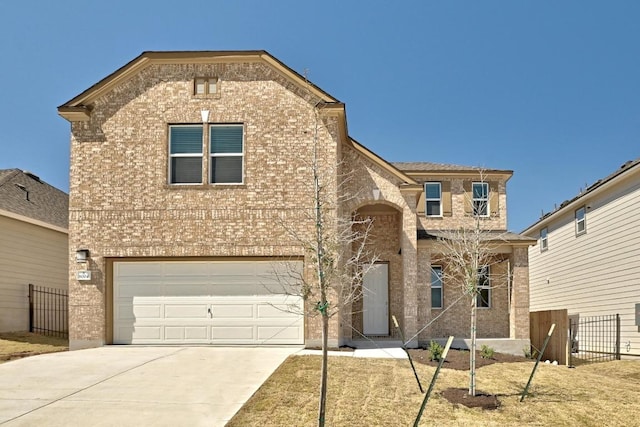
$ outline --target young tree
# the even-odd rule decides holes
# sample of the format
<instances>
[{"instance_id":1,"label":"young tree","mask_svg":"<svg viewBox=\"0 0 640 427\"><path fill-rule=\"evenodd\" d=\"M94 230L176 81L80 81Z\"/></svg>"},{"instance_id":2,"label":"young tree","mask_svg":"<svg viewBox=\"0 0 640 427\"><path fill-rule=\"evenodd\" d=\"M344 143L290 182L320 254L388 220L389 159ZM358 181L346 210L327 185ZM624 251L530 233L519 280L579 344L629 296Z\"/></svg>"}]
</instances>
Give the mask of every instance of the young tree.
<instances>
[{"instance_id":1,"label":"young tree","mask_svg":"<svg viewBox=\"0 0 640 427\"><path fill-rule=\"evenodd\" d=\"M321 326L321 337L322 359L320 377L320 389L318 413L318 426L324 426L325 422L328 369L328 340L330 320L363 296L363 278L377 259L367 243L373 224L372 219L357 217L353 212L343 212L340 206L358 195L348 192L350 176L348 172L345 173L339 159L333 164L327 164L320 153L320 143L319 132L323 124L319 109L323 106L319 105L315 110L315 128L313 134L313 150L309 164L310 174L309 178L313 184L311 192L306 198L309 208L304 210L304 223L313 223L313 232L298 229L296 225L281 221L281 225L292 239L304 249L308 266L313 265L313 272L281 271L277 274L287 293L302 297L305 307L303 314L309 319L319 319ZM297 282L296 286L291 286L291 282ZM295 306L289 309L295 311Z\"/></svg>"},{"instance_id":2,"label":"young tree","mask_svg":"<svg viewBox=\"0 0 640 427\"><path fill-rule=\"evenodd\" d=\"M444 283L458 285L469 306L470 320L470 355L469 388L468 392L470 396L476 396L476 359L477 311L479 301L483 305L488 304L488 296L495 283L499 281L497 275L491 273L491 281L489 276L493 265L503 261L497 255L497 247L505 241L502 233L493 231L486 227L489 211L488 183L486 183L484 174L481 170L477 188L472 188L472 194L466 202L470 204L472 220L471 224L452 230L438 232L439 253L445 266L442 270L442 279Z\"/></svg>"}]
</instances>

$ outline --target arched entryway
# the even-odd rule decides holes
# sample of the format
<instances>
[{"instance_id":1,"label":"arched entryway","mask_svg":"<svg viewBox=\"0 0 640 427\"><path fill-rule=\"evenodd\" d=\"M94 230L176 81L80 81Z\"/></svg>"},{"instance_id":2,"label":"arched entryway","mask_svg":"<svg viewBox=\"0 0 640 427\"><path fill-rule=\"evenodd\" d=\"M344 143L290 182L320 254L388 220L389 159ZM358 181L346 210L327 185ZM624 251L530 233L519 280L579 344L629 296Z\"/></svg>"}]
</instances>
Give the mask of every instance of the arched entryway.
<instances>
[{"instance_id":1,"label":"arched entryway","mask_svg":"<svg viewBox=\"0 0 640 427\"><path fill-rule=\"evenodd\" d=\"M346 336L355 341L374 338L400 338L391 320L394 315L401 323L403 318L403 267L401 246L402 226L403 217L401 209L386 201L375 201L364 205L355 210L354 215L356 219L371 219L372 228L367 239L367 246L369 253L375 255L375 265L369 269L363 280L362 287L362 297L353 302L350 315L345 316L350 323L344 331ZM355 226L359 226L357 220Z\"/></svg>"}]
</instances>

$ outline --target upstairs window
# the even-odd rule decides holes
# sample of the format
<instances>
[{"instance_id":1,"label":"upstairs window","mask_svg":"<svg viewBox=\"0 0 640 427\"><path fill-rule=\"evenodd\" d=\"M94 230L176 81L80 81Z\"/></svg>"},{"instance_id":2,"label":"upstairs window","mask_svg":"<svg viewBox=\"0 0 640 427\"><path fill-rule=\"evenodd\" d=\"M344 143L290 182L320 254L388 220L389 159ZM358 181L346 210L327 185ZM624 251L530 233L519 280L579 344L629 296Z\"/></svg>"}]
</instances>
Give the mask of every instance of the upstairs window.
<instances>
[{"instance_id":1,"label":"upstairs window","mask_svg":"<svg viewBox=\"0 0 640 427\"><path fill-rule=\"evenodd\" d=\"M169 153L170 157L169 174L171 184L198 184L202 183L203 152L203 131L202 126L180 125L170 126L169 133Z\"/></svg>"},{"instance_id":2,"label":"upstairs window","mask_svg":"<svg viewBox=\"0 0 640 427\"><path fill-rule=\"evenodd\" d=\"M212 95L217 93L218 85L218 79L215 77L197 77L194 81L194 95Z\"/></svg>"},{"instance_id":3,"label":"upstairs window","mask_svg":"<svg viewBox=\"0 0 640 427\"><path fill-rule=\"evenodd\" d=\"M542 253L548 249L548 230L547 228L543 228L540 232L540 249Z\"/></svg>"},{"instance_id":4,"label":"upstairs window","mask_svg":"<svg viewBox=\"0 0 640 427\"><path fill-rule=\"evenodd\" d=\"M426 182L425 184L426 216L442 216L442 190L440 182Z\"/></svg>"},{"instance_id":5,"label":"upstairs window","mask_svg":"<svg viewBox=\"0 0 640 427\"><path fill-rule=\"evenodd\" d=\"M431 308L439 309L443 307L443 288L442 267L438 266L431 266Z\"/></svg>"},{"instance_id":6,"label":"upstairs window","mask_svg":"<svg viewBox=\"0 0 640 427\"><path fill-rule=\"evenodd\" d=\"M478 286L476 298L477 308L490 308L491 294L490 277L490 273L489 266L484 266L478 270Z\"/></svg>"},{"instance_id":7,"label":"upstairs window","mask_svg":"<svg viewBox=\"0 0 640 427\"><path fill-rule=\"evenodd\" d=\"M472 194L473 216L479 216L484 217L489 216L489 184L485 182L472 182Z\"/></svg>"},{"instance_id":8,"label":"upstairs window","mask_svg":"<svg viewBox=\"0 0 640 427\"><path fill-rule=\"evenodd\" d=\"M586 211L584 206L575 211L575 219L576 235L580 235L586 233Z\"/></svg>"},{"instance_id":9,"label":"upstairs window","mask_svg":"<svg viewBox=\"0 0 640 427\"><path fill-rule=\"evenodd\" d=\"M243 184L243 125L239 124L226 124L224 125L210 125L210 183L215 184Z\"/></svg>"}]
</instances>

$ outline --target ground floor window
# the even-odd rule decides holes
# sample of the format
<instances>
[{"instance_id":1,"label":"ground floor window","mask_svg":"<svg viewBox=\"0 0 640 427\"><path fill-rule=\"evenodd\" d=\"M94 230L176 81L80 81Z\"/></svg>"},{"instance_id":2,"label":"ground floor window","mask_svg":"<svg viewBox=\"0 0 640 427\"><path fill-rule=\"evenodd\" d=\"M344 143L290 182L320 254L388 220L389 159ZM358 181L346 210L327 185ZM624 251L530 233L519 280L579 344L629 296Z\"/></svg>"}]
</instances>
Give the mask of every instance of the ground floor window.
<instances>
[{"instance_id":1,"label":"ground floor window","mask_svg":"<svg viewBox=\"0 0 640 427\"><path fill-rule=\"evenodd\" d=\"M431 308L443 308L443 291L442 284L443 286L442 275L442 266L432 266L431 271Z\"/></svg>"},{"instance_id":2,"label":"ground floor window","mask_svg":"<svg viewBox=\"0 0 640 427\"><path fill-rule=\"evenodd\" d=\"M484 266L478 270L478 292L476 297L477 299L477 308L490 308L491 295L490 278L490 271L489 266Z\"/></svg>"}]
</instances>

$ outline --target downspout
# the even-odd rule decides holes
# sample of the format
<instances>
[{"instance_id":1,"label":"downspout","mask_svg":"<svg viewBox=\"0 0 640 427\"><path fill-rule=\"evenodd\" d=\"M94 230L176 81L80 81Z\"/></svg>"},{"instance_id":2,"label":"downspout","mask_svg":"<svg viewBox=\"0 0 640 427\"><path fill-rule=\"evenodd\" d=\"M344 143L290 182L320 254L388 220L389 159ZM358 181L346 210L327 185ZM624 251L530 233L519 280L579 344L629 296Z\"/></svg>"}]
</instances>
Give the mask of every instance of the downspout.
<instances>
[{"instance_id":1,"label":"downspout","mask_svg":"<svg viewBox=\"0 0 640 427\"><path fill-rule=\"evenodd\" d=\"M510 261L511 260L507 259L507 275L508 295L508 314L511 314L511 302L512 298L511 279L511 270Z\"/></svg>"}]
</instances>

